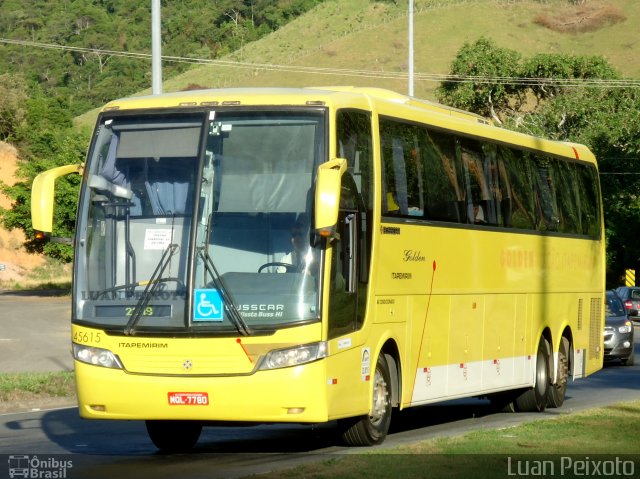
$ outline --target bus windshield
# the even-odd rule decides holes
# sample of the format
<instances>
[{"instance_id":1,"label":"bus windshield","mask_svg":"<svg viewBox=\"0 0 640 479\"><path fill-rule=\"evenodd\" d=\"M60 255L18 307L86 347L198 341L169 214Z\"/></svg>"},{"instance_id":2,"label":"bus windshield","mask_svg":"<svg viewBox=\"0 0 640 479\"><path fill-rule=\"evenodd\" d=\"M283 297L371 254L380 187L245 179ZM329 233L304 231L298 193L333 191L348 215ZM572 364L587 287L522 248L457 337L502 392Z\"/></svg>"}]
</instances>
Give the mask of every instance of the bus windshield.
<instances>
[{"instance_id":1,"label":"bus windshield","mask_svg":"<svg viewBox=\"0 0 640 479\"><path fill-rule=\"evenodd\" d=\"M314 168L325 160L325 118L323 110L261 111L223 111L182 114L102 117L88 158L86 184L81 197L75 270L76 321L130 334L147 331L155 333L196 332L246 334L319 320L319 281L323 256L311 233L312 184Z\"/></svg>"}]
</instances>

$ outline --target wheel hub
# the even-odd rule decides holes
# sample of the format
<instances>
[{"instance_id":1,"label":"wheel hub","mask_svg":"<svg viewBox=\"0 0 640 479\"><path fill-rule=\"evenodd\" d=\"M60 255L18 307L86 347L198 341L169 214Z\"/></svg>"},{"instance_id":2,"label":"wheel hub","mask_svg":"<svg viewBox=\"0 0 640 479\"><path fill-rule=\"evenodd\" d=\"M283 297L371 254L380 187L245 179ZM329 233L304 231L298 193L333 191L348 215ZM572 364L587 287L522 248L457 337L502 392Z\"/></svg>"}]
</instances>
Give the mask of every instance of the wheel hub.
<instances>
[{"instance_id":1,"label":"wheel hub","mask_svg":"<svg viewBox=\"0 0 640 479\"><path fill-rule=\"evenodd\" d=\"M372 412L371 416L371 420L375 425L382 420L386 412L388 401L388 387L382 375L379 371L376 371L374 379Z\"/></svg>"}]
</instances>

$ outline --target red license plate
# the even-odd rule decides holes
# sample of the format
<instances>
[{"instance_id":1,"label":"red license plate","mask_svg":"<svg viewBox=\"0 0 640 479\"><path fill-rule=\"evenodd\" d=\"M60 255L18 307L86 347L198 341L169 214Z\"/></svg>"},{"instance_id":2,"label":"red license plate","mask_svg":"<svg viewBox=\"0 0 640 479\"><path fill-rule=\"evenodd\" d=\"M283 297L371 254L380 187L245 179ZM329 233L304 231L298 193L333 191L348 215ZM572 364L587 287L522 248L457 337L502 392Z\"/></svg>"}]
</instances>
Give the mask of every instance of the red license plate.
<instances>
[{"instance_id":1,"label":"red license plate","mask_svg":"<svg viewBox=\"0 0 640 479\"><path fill-rule=\"evenodd\" d=\"M207 392L168 392L168 405L204 406L209 405L209 397Z\"/></svg>"}]
</instances>

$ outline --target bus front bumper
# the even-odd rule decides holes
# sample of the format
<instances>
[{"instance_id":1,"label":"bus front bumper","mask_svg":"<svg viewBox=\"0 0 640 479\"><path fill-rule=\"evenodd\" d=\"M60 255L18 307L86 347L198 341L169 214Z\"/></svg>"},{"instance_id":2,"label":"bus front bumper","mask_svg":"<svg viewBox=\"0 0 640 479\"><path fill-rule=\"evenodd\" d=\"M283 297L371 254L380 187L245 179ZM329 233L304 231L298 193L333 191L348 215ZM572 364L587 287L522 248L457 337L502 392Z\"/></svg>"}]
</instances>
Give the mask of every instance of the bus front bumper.
<instances>
[{"instance_id":1,"label":"bus front bumper","mask_svg":"<svg viewBox=\"0 0 640 479\"><path fill-rule=\"evenodd\" d=\"M309 364L273 370L259 371L249 376L197 376L173 376L129 374L122 370L103 368L76 361L75 366L80 417L91 419L149 420L163 419L217 421L280 422L313 423L326 422L328 418L325 361L320 360Z\"/></svg>"}]
</instances>

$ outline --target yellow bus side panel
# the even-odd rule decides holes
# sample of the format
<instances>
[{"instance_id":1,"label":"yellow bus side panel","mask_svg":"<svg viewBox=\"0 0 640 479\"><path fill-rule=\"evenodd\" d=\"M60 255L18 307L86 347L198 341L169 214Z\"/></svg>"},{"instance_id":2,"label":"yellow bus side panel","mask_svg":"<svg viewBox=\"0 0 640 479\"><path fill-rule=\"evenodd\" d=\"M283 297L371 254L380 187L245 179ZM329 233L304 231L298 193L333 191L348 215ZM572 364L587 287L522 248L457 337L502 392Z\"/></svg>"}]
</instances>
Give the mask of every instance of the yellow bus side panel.
<instances>
[{"instance_id":1,"label":"yellow bus side panel","mask_svg":"<svg viewBox=\"0 0 640 479\"><path fill-rule=\"evenodd\" d=\"M371 387L371 347L361 344L355 345L360 342L358 334L343 337L330 343L330 349L332 353L326 361L327 367L327 407L331 419L367 414L370 404L368 400Z\"/></svg>"},{"instance_id":2,"label":"yellow bus side panel","mask_svg":"<svg viewBox=\"0 0 640 479\"><path fill-rule=\"evenodd\" d=\"M406 405L483 394L533 385L536 353L539 339L543 334L549 338L553 353L557 353L562 333L569 334L574 352L572 360L574 378L601 369L604 288L601 243L554 236L541 236L423 225L394 223L379 238L378 248L386 254L380 255L375 272L375 290L385 293L375 297L375 322L398 322L406 304L407 335L411 340L403 354L403 371L402 404Z\"/></svg>"}]
</instances>

